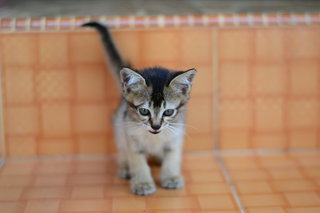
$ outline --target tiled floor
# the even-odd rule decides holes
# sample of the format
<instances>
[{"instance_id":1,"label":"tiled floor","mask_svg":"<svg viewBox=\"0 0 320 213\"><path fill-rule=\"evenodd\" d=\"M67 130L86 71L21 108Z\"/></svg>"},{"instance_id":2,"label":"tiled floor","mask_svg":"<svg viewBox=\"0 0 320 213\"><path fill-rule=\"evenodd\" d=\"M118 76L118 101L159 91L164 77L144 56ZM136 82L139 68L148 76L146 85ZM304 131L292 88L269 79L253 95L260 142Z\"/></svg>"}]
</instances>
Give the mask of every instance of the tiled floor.
<instances>
[{"instance_id":1,"label":"tiled floor","mask_svg":"<svg viewBox=\"0 0 320 213\"><path fill-rule=\"evenodd\" d=\"M53 213L62 212L132 212L171 213L175 212L194 213L234 213L238 212L261 213L320 213L320 152L304 153L247 155L223 154L223 160L227 174L231 177L233 184L228 185L222 169L216 161L214 155L209 152L185 154L183 170L186 180L186 186L182 189L173 191L159 188L155 194L147 197L140 197L132 195L129 190L128 181L117 178L114 158L99 156L73 158L53 158L33 160L9 160L0 171L0 212L28 213L47 212ZM154 178L158 174L159 168L153 167ZM237 197L241 202L240 209L236 202ZM232 194L232 189L236 189L237 194Z\"/></svg>"}]
</instances>

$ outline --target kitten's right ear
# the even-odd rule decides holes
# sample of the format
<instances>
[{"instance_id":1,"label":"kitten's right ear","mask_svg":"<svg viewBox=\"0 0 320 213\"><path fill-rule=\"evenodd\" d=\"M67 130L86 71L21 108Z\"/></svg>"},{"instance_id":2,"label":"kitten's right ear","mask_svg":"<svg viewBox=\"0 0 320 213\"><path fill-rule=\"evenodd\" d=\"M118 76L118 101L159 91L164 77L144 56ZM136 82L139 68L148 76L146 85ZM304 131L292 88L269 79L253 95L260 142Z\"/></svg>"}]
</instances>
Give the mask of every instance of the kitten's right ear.
<instances>
[{"instance_id":1,"label":"kitten's right ear","mask_svg":"<svg viewBox=\"0 0 320 213\"><path fill-rule=\"evenodd\" d=\"M122 85L123 91L124 93L137 92L140 90L145 88L146 84L146 82L144 78L137 72L131 69L127 68L122 68L124 69L120 70L120 78Z\"/></svg>"}]
</instances>

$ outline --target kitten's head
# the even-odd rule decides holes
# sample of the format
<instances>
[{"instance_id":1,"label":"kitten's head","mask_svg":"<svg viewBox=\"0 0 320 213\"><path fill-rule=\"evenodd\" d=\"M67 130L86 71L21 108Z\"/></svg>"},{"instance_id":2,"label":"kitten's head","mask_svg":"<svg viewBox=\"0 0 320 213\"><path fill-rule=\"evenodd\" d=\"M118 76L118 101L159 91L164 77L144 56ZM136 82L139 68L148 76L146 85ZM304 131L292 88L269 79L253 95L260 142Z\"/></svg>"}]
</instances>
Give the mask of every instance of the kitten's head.
<instances>
[{"instance_id":1,"label":"kitten's head","mask_svg":"<svg viewBox=\"0 0 320 213\"><path fill-rule=\"evenodd\" d=\"M137 120L143 123L147 130L155 135L165 128L170 128L169 126L176 121L182 108L188 100L196 70L192 69L180 72L171 72L162 68L152 68L141 71L137 71L127 68L123 68L120 72L120 77L122 85L123 95L130 107L131 115Z\"/></svg>"}]
</instances>

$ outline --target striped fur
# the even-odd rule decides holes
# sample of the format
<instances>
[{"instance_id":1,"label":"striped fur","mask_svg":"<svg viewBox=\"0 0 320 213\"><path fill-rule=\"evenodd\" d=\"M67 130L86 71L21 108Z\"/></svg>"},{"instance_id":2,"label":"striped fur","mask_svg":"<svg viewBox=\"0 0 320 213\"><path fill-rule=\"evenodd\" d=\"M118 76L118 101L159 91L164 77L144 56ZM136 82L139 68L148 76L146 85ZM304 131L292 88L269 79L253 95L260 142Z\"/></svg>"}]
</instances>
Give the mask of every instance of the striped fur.
<instances>
[{"instance_id":1,"label":"striped fur","mask_svg":"<svg viewBox=\"0 0 320 213\"><path fill-rule=\"evenodd\" d=\"M159 67L148 68L143 70L138 70L127 67L126 62L122 58L117 49L107 28L100 24L95 22L91 22L83 25L95 28L100 34L108 57L121 86L122 92L122 100L114 116L114 128L118 150L119 164L119 175L123 178L131 178L131 188L132 192L138 195L146 195L156 192L156 187L153 179L151 176L150 169L147 163L147 159L150 155L162 160L162 165L160 177L162 187L172 189L181 188L184 184L183 178L181 174L181 156L185 127L185 107L188 100L192 85L193 79L196 73L195 69L191 69L186 71L173 71Z\"/></svg>"}]
</instances>

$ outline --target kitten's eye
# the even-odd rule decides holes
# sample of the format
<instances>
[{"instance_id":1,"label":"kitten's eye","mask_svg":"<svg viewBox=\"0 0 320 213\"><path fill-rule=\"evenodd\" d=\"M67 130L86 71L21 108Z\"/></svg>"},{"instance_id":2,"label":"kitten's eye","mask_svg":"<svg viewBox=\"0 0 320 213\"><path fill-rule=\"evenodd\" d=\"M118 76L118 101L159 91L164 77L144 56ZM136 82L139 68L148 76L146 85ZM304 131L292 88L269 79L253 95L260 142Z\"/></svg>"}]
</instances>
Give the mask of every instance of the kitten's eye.
<instances>
[{"instance_id":1,"label":"kitten's eye","mask_svg":"<svg viewBox=\"0 0 320 213\"><path fill-rule=\"evenodd\" d=\"M163 115L166 116L172 116L174 114L174 110L172 109L168 109L164 111Z\"/></svg>"},{"instance_id":2,"label":"kitten's eye","mask_svg":"<svg viewBox=\"0 0 320 213\"><path fill-rule=\"evenodd\" d=\"M150 115L150 111L148 109L144 108L139 108L138 112L139 110L139 112L142 116L146 116Z\"/></svg>"}]
</instances>

